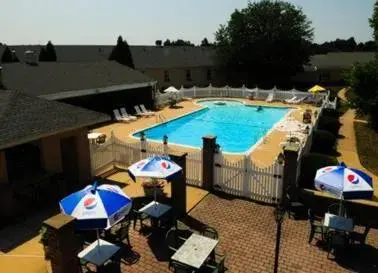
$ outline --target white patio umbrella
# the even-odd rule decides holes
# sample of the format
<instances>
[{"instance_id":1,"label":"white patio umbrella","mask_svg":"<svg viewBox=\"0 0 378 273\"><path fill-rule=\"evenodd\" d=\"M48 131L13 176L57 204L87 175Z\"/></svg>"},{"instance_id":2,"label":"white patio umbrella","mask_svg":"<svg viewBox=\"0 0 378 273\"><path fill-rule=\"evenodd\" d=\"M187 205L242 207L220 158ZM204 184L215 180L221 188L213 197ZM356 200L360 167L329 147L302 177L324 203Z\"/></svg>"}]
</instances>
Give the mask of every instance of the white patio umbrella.
<instances>
[{"instance_id":1,"label":"white patio umbrella","mask_svg":"<svg viewBox=\"0 0 378 273\"><path fill-rule=\"evenodd\" d=\"M146 159L143 159L135 163L128 168L128 172L131 178L135 181L137 177L145 178L162 179L169 181L173 180L174 178L182 172L182 168L174 162L170 160L169 156L160 156L156 155L150 157ZM156 187L154 190L154 200L156 200Z\"/></svg>"}]
</instances>

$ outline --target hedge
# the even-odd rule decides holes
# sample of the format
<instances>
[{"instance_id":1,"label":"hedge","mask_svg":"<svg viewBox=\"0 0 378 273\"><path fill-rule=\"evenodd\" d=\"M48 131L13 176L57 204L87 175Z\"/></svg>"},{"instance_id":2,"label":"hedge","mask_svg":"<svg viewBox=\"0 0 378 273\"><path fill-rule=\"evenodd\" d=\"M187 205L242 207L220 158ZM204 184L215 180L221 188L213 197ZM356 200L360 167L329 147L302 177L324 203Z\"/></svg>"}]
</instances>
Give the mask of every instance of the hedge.
<instances>
[{"instance_id":1,"label":"hedge","mask_svg":"<svg viewBox=\"0 0 378 273\"><path fill-rule=\"evenodd\" d=\"M336 157L326 155L317 153L310 153L304 156L303 156L300 168L301 168L300 175L299 183L300 187L305 188L309 188L313 189L314 187L314 180L316 173L317 170L325 166L338 165L338 161L337 161Z\"/></svg>"},{"instance_id":2,"label":"hedge","mask_svg":"<svg viewBox=\"0 0 378 273\"><path fill-rule=\"evenodd\" d=\"M331 133L335 136L338 136L338 133L341 126L341 124L338 119L339 118L334 118L326 116L322 116L319 118L318 129L323 130L325 130Z\"/></svg>"},{"instance_id":3,"label":"hedge","mask_svg":"<svg viewBox=\"0 0 378 273\"><path fill-rule=\"evenodd\" d=\"M336 142L336 138L331 132L324 130L315 130L313 134L311 152L318 153L323 153L328 154L334 151L335 146Z\"/></svg>"}]
</instances>

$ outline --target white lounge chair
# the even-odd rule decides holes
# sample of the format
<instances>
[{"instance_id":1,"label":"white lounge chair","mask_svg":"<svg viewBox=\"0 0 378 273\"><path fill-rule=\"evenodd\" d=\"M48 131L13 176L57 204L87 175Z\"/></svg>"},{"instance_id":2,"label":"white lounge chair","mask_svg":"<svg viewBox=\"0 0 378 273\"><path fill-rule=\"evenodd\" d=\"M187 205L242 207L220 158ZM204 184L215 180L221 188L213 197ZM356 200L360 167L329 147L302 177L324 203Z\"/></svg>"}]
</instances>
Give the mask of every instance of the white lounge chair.
<instances>
[{"instance_id":1,"label":"white lounge chair","mask_svg":"<svg viewBox=\"0 0 378 273\"><path fill-rule=\"evenodd\" d=\"M135 116L129 115L124 107L123 107L121 108L120 109L121 113L123 117L130 119L132 121L136 120L138 118Z\"/></svg>"},{"instance_id":2,"label":"white lounge chair","mask_svg":"<svg viewBox=\"0 0 378 273\"><path fill-rule=\"evenodd\" d=\"M284 101L287 103L291 103L296 100L297 100L297 97L295 96L291 97L293 98L287 99Z\"/></svg>"},{"instance_id":3,"label":"white lounge chair","mask_svg":"<svg viewBox=\"0 0 378 273\"><path fill-rule=\"evenodd\" d=\"M140 109L138 105L135 105L134 108L136 112L136 115L139 116L146 116L144 117L149 116L149 114L143 113Z\"/></svg>"},{"instance_id":4,"label":"white lounge chair","mask_svg":"<svg viewBox=\"0 0 378 273\"><path fill-rule=\"evenodd\" d=\"M301 103L309 97L307 96L291 101L290 104L297 104Z\"/></svg>"},{"instance_id":5,"label":"white lounge chair","mask_svg":"<svg viewBox=\"0 0 378 273\"><path fill-rule=\"evenodd\" d=\"M155 112L148 110L146 108L143 103L142 105L141 103L140 108L142 112L152 116L153 115L155 115Z\"/></svg>"},{"instance_id":6,"label":"white lounge chair","mask_svg":"<svg viewBox=\"0 0 378 273\"><path fill-rule=\"evenodd\" d=\"M268 98L267 96L266 102L272 102L274 98L274 93L269 93Z\"/></svg>"},{"instance_id":7,"label":"white lounge chair","mask_svg":"<svg viewBox=\"0 0 378 273\"><path fill-rule=\"evenodd\" d=\"M118 121L123 122L128 122L131 120L128 118L126 118L122 116L121 115L118 109L114 109L113 111L115 119Z\"/></svg>"}]
</instances>

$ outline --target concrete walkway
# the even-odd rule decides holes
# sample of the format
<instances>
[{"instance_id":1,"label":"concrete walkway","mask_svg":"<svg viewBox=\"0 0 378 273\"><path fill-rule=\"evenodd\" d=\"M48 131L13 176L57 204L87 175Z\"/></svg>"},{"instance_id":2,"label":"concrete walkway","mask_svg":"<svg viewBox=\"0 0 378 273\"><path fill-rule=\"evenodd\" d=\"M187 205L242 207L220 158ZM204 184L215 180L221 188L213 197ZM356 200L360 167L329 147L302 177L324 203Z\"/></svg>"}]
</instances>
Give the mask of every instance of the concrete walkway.
<instances>
[{"instance_id":1,"label":"concrete walkway","mask_svg":"<svg viewBox=\"0 0 378 273\"><path fill-rule=\"evenodd\" d=\"M355 110L349 108L340 119L342 125L340 129L339 134L345 138L339 138L337 145L337 150L340 154L337 160L344 162L349 166L353 166L354 168L359 169L363 171L372 176L374 185L375 192L374 193L375 197L375 201L378 201L378 177L363 167L359 159L356 142L355 132L354 128L355 114ZM346 101L345 92L348 89L344 88L339 91L338 96L340 99Z\"/></svg>"}]
</instances>

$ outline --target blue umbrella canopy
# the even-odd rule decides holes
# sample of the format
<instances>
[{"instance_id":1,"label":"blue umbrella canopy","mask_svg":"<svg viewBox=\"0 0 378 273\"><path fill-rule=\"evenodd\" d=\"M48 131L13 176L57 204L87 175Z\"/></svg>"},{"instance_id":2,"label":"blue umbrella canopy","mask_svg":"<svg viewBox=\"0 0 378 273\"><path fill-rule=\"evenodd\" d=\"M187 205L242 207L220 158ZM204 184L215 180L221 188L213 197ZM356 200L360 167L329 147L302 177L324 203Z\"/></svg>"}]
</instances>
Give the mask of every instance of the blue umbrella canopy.
<instances>
[{"instance_id":1,"label":"blue umbrella canopy","mask_svg":"<svg viewBox=\"0 0 378 273\"><path fill-rule=\"evenodd\" d=\"M130 211L132 204L131 199L117 186L105 184L99 186L95 182L94 185L90 185L79 191L71 194L61 200L59 204L62 212L75 218L76 218L77 228L80 229L102 229L110 227L126 216Z\"/></svg>"},{"instance_id":2,"label":"blue umbrella canopy","mask_svg":"<svg viewBox=\"0 0 378 273\"><path fill-rule=\"evenodd\" d=\"M346 199L367 199L372 198L374 190L373 187L372 178L368 175L360 170L352 168L348 168L343 162L338 166L330 166L319 169L316 174L315 179L315 188L321 191L327 192L339 198Z\"/></svg>"},{"instance_id":3,"label":"blue umbrella canopy","mask_svg":"<svg viewBox=\"0 0 378 273\"><path fill-rule=\"evenodd\" d=\"M175 176L181 174L182 168L174 162L170 160L170 158L166 156L152 156L135 163L128 168L128 173L135 182L136 177L144 177L160 179L164 179L168 181L174 180Z\"/></svg>"}]
</instances>

